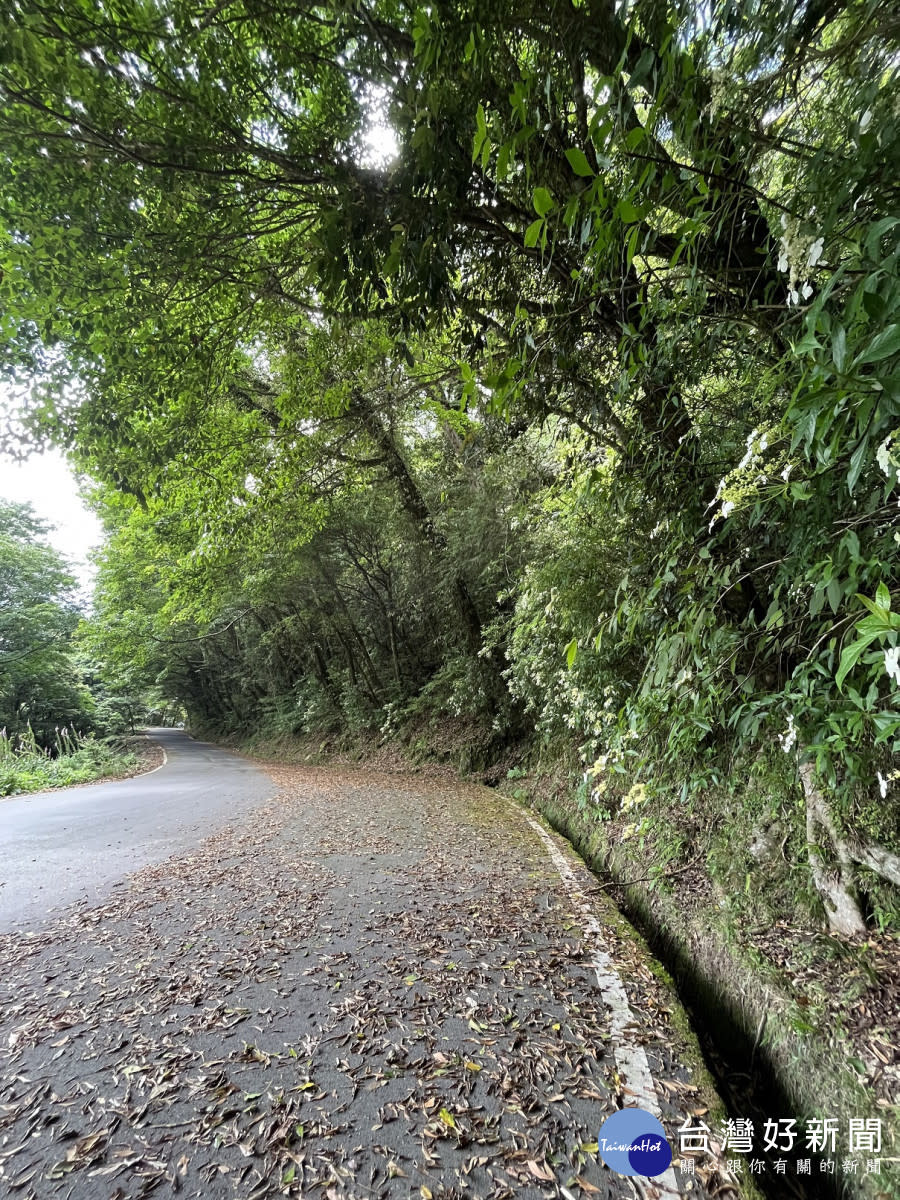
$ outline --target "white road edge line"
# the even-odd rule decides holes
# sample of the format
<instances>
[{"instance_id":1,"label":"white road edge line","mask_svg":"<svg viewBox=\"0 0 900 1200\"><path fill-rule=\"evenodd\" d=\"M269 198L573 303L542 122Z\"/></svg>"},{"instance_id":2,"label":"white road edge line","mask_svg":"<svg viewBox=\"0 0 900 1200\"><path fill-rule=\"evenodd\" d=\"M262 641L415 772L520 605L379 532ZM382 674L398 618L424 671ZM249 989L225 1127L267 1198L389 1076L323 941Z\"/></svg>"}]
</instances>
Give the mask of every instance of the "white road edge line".
<instances>
[{"instance_id":1,"label":"white road edge line","mask_svg":"<svg viewBox=\"0 0 900 1200\"><path fill-rule=\"evenodd\" d=\"M579 911L587 938L592 963L600 991L610 1011L611 1040L617 1068L626 1076L629 1092L633 1094L639 1106L660 1119L661 1113L649 1063L643 1046L635 1042L630 1031L637 1024L620 977L615 970L609 955L602 947L602 927L590 907L569 863L551 834L534 818L526 812L526 819L545 843L555 866L572 901ZM647 1183L664 1195L677 1196L682 1195L671 1165L661 1176L647 1179Z\"/></svg>"},{"instance_id":2,"label":"white road edge line","mask_svg":"<svg viewBox=\"0 0 900 1200\"><path fill-rule=\"evenodd\" d=\"M127 778L134 779L145 777L161 769L167 765L168 757L164 747L159 743L154 743L162 750L163 758L163 762L157 767Z\"/></svg>"}]
</instances>

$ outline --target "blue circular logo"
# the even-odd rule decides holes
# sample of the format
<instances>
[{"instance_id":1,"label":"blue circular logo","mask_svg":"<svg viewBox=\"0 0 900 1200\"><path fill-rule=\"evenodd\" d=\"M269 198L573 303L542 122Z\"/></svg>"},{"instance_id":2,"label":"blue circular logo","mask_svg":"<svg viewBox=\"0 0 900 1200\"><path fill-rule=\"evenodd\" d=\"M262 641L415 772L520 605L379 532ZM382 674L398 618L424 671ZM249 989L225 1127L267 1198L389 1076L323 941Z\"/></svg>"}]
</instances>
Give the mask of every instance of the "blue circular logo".
<instances>
[{"instance_id":1,"label":"blue circular logo","mask_svg":"<svg viewBox=\"0 0 900 1200\"><path fill-rule=\"evenodd\" d=\"M631 1107L614 1112L601 1126L598 1136L599 1153L605 1164L618 1174L626 1176L641 1176L650 1178L663 1174L671 1164L672 1152L661 1123L654 1115L641 1109Z\"/></svg>"}]
</instances>

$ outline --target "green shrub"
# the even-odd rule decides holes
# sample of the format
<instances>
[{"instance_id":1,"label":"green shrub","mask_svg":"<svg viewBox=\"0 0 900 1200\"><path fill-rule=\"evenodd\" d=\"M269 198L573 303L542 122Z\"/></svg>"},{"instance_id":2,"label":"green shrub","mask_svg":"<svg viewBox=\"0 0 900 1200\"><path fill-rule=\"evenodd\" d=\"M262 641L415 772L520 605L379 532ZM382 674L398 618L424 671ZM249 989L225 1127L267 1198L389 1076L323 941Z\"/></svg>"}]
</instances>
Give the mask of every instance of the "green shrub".
<instances>
[{"instance_id":1,"label":"green shrub","mask_svg":"<svg viewBox=\"0 0 900 1200\"><path fill-rule=\"evenodd\" d=\"M30 728L20 735L9 736L5 729L0 730L0 796L9 796L84 783L103 777L123 774L136 765L137 760L134 754L123 750L112 742L99 740L65 727L56 731L55 743L52 749L41 749Z\"/></svg>"}]
</instances>

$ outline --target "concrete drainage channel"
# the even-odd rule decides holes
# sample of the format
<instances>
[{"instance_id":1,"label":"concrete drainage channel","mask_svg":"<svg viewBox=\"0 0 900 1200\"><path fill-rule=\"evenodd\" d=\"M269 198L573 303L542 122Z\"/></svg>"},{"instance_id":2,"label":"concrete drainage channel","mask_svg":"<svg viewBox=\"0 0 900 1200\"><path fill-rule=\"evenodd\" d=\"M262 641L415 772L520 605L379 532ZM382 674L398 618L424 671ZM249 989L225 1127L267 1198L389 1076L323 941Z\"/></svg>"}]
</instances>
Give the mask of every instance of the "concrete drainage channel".
<instances>
[{"instance_id":1,"label":"concrete drainage channel","mask_svg":"<svg viewBox=\"0 0 900 1200\"><path fill-rule=\"evenodd\" d=\"M610 886L609 874L594 869L580 847L578 831L567 828L565 819L558 819L550 808L537 805L535 809L573 848L592 875L598 879L623 917L641 934L655 957L668 971L697 1038L707 1067L730 1118L751 1120L757 1132L763 1130L766 1120L793 1116L794 1102L788 1097L760 1042L763 1030L753 1037L732 1017L717 990L673 940L665 936L644 911L630 901L622 888ZM802 1147L801 1134L794 1150L779 1157L788 1158L788 1168L793 1167L795 1158L811 1158L812 1172L810 1176L775 1172L778 1153L762 1151L761 1145L754 1145L753 1156L766 1162L765 1171L744 1178L762 1194L776 1200L846 1200L850 1196L863 1196L863 1191L841 1189L841 1176L820 1171L819 1157ZM525 818L533 824L526 805ZM799 1118L796 1129L803 1129Z\"/></svg>"},{"instance_id":2,"label":"concrete drainage channel","mask_svg":"<svg viewBox=\"0 0 900 1200\"><path fill-rule=\"evenodd\" d=\"M786 1096L758 1043L761 1038L751 1038L731 1017L712 986L683 954L625 898L621 888L610 888L609 893L620 912L643 937L654 955L670 974L700 1045L704 1060L730 1117L751 1119L756 1130L762 1130L767 1119L792 1115L792 1101ZM807 1151L795 1157L812 1158L813 1175L776 1174L774 1164L779 1155L754 1148L754 1157L765 1160L766 1170L751 1179L759 1192L776 1200L836 1200L848 1194L839 1189L839 1176L820 1172L818 1158ZM587 864L591 873L608 887L610 882ZM553 827L570 841L567 831L553 823Z\"/></svg>"},{"instance_id":3,"label":"concrete drainage channel","mask_svg":"<svg viewBox=\"0 0 900 1200\"><path fill-rule=\"evenodd\" d=\"M602 936L600 924L589 908L568 862L553 838L537 820L526 814L528 822L544 843L568 893L580 914L584 932L593 944L591 951L591 959L600 992L609 1009L611 1041L618 1067L629 1080L631 1092L645 1111L660 1119L661 1113L647 1057L643 1047L631 1034L636 1020L620 978L607 953L596 944ZM680 1193L673 1168L669 1167L662 1175L654 1177L655 1188L664 1197L678 1197Z\"/></svg>"},{"instance_id":4,"label":"concrete drainage channel","mask_svg":"<svg viewBox=\"0 0 900 1200\"><path fill-rule=\"evenodd\" d=\"M669 972L698 1039L705 1062L730 1117L750 1119L758 1132L764 1127L766 1120L792 1114L792 1101L785 1094L759 1046L729 1015L710 985L674 951L669 943L627 904L617 903L620 911L644 937L653 953ZM795 1157L812 1157L813 1175L776 1174L774 1165L779 1155L756 1148L753 1155L766 1161L766 1171L753 1177L753 1184L765 1195L777 1200L839 1200L838 1176L821 1173L817 1156L805 1151Z\"/></svg>"}]
</instances>

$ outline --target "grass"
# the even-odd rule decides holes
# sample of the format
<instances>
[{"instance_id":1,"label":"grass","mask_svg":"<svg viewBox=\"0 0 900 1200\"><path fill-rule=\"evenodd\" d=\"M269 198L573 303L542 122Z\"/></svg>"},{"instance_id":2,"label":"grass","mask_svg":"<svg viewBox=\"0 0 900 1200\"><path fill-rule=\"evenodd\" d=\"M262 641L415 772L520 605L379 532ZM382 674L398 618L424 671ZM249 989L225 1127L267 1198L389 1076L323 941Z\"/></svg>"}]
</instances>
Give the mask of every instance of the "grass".
<instances>
[{"instance_id":1,"label":"grass","mask_svg":"<svg viewBox=\"0 0 900 1200\"><path fill-rule=\"evenodd\" d=\"M54 747L43 748L37 742L30 728L22 734L11 736L4 729L0 730L0 798L88 782L101 778L126 774L137 765L137 757L107 742L64 727L56 732Z\"/></svg>"}]
</instances>

